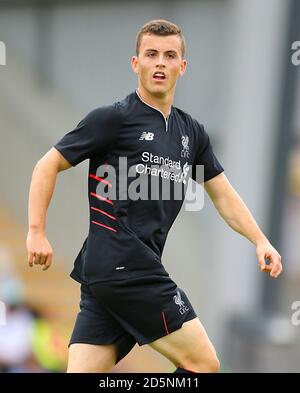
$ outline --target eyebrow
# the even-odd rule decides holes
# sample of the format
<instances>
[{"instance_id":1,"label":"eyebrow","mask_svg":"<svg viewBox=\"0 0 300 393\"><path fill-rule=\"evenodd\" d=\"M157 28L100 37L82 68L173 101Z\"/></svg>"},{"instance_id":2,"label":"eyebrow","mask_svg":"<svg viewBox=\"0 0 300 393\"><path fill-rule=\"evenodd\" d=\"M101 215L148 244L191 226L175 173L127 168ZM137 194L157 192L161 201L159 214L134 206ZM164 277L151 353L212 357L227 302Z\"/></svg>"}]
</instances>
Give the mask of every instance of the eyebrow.
<instances>
[{"instance_id":1,"label":"eyebrow","mask_svg":"<svg viewBox=\"0 0 300 393\"><path fill-rule=\"evenodd\" d=\"M145 52L158 52L158 50L154 49L149 48L151 49L146 49ZM177 54L177 51L173 50L168 50L164 52L167 53L172 53Z\"/></svg>"}]
</instances>

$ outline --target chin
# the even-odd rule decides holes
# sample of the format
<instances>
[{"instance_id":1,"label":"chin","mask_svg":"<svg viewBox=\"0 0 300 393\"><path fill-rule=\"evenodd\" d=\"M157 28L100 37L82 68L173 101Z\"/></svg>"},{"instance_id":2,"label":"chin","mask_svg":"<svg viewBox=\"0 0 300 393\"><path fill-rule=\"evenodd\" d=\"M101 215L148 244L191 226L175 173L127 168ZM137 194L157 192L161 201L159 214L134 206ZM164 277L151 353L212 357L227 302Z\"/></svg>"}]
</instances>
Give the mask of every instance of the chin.
<instances>
[{"instance_id":1,"label":"chin","mask_svg":"<svg viewBox=\"0 0 300 393\"><path fill-rule=\"evenodd\" d=\"M161 86L157 86L155 87L151 87L149 90L149 92L153 95L158 96L162 96L166 94L167 93L167 89L165 87Z\"/></svg>"}]
</instances>

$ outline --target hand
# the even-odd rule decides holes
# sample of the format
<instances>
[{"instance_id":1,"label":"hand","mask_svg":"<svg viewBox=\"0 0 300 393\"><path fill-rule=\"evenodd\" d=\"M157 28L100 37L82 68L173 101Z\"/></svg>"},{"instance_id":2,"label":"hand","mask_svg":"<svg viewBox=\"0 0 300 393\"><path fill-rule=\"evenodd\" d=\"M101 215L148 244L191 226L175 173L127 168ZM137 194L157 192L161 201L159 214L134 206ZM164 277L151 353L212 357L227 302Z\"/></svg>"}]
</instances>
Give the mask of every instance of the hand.
<instances>
[{"instance_id":1,"label":"hand","mask_svg":"<svg viewBox=\"0 0 300 393\"><path fill-rule=\"evenodd\" d=\"M53 256L52 248L45 235L39 232L29 231L27 237L28 262L31 268L33 264L38 265L44 265L42 270L47 270L51 266L52 260L52 254Z\"/></svg>"},{"instance_id":2,"label":"hand","mask_svg":"<svg viewBox=\"0 0 300 393\"><path fill-rule=\"evenodd\" d=\"M257 246L256 250L259 262L259 265L262 272L270 273L270 277L276 278L278 277L282 270L281 257L279 253L277 251L268 241L263 241L265 242L258 243ZM269 260L269 261L268 265L265 260L265 259Z\"/></svg>"}]
</instances>

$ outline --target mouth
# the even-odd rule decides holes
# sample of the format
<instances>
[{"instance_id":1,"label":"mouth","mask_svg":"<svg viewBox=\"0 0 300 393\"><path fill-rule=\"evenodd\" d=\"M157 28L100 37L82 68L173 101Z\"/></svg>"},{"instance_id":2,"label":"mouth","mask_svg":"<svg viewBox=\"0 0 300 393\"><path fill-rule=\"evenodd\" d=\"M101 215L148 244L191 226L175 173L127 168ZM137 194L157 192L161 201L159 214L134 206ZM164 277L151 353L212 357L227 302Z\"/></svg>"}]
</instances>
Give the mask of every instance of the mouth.
<instances>
[{"instance_id":1,"label":"mouth","mask_svg":"<svg viewBox=\"0 0 300 393\"><path fill-rule=\"evenodd\" d=\"M166 77L165 73L160 71L156 71L155 73L154 71L153 78L154 79L158 81L163 81L167 78Z\"/></svg>"}]
</instances>

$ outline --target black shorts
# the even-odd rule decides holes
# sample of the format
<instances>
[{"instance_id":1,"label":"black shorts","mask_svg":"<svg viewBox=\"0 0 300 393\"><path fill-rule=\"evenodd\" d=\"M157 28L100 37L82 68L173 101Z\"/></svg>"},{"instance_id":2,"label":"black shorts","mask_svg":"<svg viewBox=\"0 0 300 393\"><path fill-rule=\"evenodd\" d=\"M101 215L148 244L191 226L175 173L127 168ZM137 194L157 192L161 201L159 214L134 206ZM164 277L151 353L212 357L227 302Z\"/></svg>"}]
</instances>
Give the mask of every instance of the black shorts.
<instances>
[{"instance_id":1,"label":"black shorts","mask_svg":"<svg viewBox=\"0 0 300 393\"><path fill-rule=\"evenodd\" d=\"M183 290L177 287L176 283L168 276L151 276L147 275L126 280L121 280L101 282L89 285L81 284L81 295L80 308L69 345L73 343L106 344L116 344L118 349L117 362L127 355L136 343L143 345L167 335L181 327L183 323L197 317L191 304Z\"/></svg>"}]
</instances>

